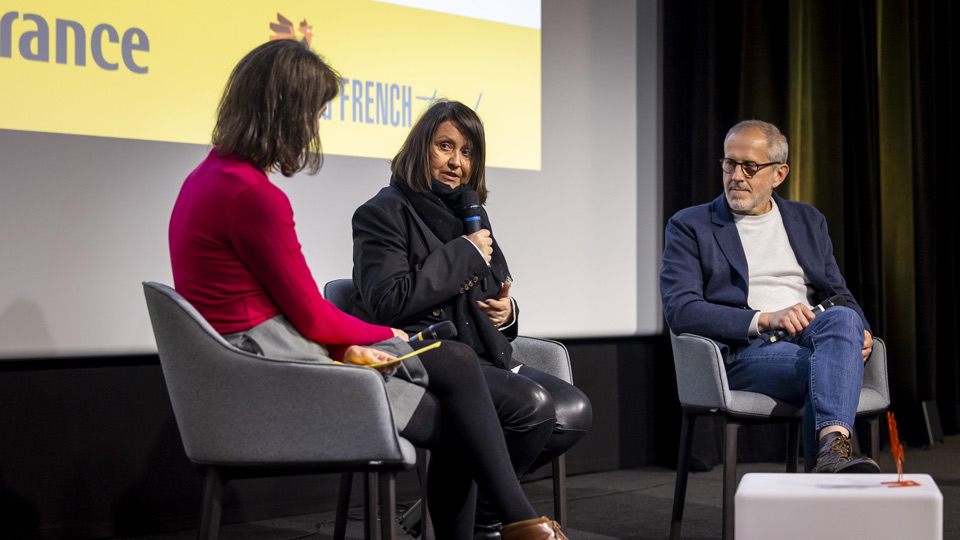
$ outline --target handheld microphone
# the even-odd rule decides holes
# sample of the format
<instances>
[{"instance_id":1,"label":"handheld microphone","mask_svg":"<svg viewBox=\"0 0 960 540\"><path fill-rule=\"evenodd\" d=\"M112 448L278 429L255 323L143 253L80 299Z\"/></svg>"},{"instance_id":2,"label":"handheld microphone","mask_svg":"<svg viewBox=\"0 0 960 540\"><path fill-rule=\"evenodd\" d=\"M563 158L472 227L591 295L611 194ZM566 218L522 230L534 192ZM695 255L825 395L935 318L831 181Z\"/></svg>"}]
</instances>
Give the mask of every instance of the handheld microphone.
<instances>
[{"instance_id":1,"label":"handheld microphone","mask_svg":"<svg viewBox=\"0 0 960 540\"><path fill-rule=\"evenodd\" d=\"M839 294L830 297L811 309L814 315L818 315L827 309L837 306L846 306L846 298ZM763 340L767 343L774 343L781 340L787 339L789 335L784 329L779 329Z\"/></svg>"},{"instance_id":2,"label":"handheld microphone","mask_svg":"<svg viewBox=\"0 0 960 540\"><path fill-rule=\"evenodd\" d=\"M414 336L410 338L410 342L429 340L452 339L457 336L457 331L453 322L449 321L442 321L429 326Z\"/></svg>"},{"instance_id":3,"label":"handheld microphone","mask_svg":"<svg viewBox=\"0 0 960 540\"><path fill-rule=\"evenodd\" d=\"M462 194L462 205L460 208L460 213L464 220L464 230L466 235L473 234L481 229L481 208L478 196L474 190L469 189Z\"/></svg>"}]
</instances>

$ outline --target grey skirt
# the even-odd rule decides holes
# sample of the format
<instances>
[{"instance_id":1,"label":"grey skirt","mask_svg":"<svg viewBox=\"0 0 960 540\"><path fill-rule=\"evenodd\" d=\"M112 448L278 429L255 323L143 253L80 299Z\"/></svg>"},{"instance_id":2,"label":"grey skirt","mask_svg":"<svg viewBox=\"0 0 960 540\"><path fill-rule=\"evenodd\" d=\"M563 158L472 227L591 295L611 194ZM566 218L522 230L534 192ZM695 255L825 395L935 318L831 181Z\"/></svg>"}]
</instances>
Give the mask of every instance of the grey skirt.
<instances>
[{"instance_id":1,"label":"grey skirt","mask_svg":"<svg viewBox=\"0 0 960 540\"><path fill-rule=\"evenodd\" d=\"M223 335L224 339L232 345L242 350L265 357L327 363L334 363L324 346L305 337L281 314L245 331ZM395 376L384 374L384 380L394 420L398 430L404 429L424 394L427 378L425 371L417 356L403 361ZM407 342L397 337L371 345L371 347L398 357L413 351Z\"/></svg>"}]
</instances>

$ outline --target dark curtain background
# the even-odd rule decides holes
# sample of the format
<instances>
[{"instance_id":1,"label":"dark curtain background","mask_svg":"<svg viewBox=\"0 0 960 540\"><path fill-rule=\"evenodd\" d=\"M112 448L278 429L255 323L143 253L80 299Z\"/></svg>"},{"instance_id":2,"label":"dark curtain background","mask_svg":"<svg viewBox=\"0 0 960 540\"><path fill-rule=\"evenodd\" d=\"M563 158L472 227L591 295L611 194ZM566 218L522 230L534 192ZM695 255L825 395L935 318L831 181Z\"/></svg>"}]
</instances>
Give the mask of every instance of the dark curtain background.
<instances>
[{"instance_id":1,"label":"dark curtain background","mask_svg":"<svg viewBox=\"0 0 960 540\"><path fill-rule=\"evenodd\" d=\"M960 288L956 285L960 227L951 212L958 195L957 180L950 174L960 121L957 110L958 10L945 0L845 0L736 1L672 0L663 2L663 76L664 220L685 207L710 201L722 192L719 160L726 130L741 119L758 118L777 124L790 141L790 175L778 190L783 197L813 204L826 214L839 265L877 334L888 342L892 399L901 435L916 443L926 437L919 406L923 400L936 400L946 433L960 433L960 304ZM785 429L774 426L742 430L741 455L742 460L780 460L785 449ZM694 454L705 468L719 463L722 434L717 425L704 422L698 428Z\"/></svg>"},{"instance_id":2,"label":"dark curtain background","mask_svg":"<svg viewBox=\"0 0 960 540\"><path fill-rule=\"evenodd\" d=\"M912 187L914 191L916 281L917 285L917 336L916 359L917 393L920 400L936 400L946 434L960 432L960 312L960 255L960 220L956 214L955 205L960 196L955 170L956 154L960 145L960 108L957 104L960 88L960 6L947 1L919 0L908 3L910 28L910 71L912 120L909 144L913 151Z\"/></svg>"}]
</instances>

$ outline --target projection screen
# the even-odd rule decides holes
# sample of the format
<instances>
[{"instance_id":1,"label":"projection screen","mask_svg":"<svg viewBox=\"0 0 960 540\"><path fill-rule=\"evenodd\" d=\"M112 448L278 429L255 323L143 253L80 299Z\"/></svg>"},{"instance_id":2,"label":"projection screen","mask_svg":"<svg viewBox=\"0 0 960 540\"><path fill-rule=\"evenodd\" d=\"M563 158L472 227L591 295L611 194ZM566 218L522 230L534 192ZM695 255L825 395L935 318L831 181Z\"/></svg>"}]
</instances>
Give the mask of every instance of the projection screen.
<instances>
[{"instance_id":1,"label":"projection screen","mask_svg":"<svg viewBox=\"0 0 960 540\"><path fill-rule=\"evenodd\" d=\"M521 333L549 337L617 336L660 332L656 288L659 225L656 2L578 1L534 2L377 2L369 0L282 1L266 7L259 2L64 2L21 0L0 7L0 326L0 358L139 354L156 351L139 283L146 280L171 283L166 234L169 214L183 178L206 156L215 105L230 69L246 51L274 36L306 40L344 76L343 96L330 105L320 130L327 161L318 176L270 177L290 196L304 253L318 283L351 275L350 218L354 209L388 182L389 162L418 115L435 98L459 99L477 110L487 128L489 212L516 281L512 291L521 307Z\"/></svg>"}]
</instances>

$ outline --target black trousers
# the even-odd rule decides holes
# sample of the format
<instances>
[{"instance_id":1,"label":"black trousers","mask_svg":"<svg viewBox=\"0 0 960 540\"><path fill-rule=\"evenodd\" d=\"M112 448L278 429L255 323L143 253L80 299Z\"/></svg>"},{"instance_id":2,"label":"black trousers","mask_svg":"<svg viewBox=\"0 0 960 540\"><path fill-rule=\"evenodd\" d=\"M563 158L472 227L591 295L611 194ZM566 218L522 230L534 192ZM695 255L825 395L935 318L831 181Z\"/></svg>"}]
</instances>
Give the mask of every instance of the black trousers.
<instances>
[{"instance_id":1,"label":"black trousers","mask_svg":"<svg viewBox=\"0 0 960 540\"><path fill-rule=\"evenodd\" d=\"M481 360L481 369L499 418L515 472L518 477L531 473L566 452L585 436L592 423L592 406L586 395L579 389L563 380L528 366L521 366L517 374Z\"/></svg>"},{"instance_id":2,"label":"black trousers","mask_svg":"<svg viewBox=\"0 0 960 540\"><path fill-rule=\"evenodd\" d=\"M432 454L427 484L431 514L437 538L450 539L472 539L478 486L484 493L490 505L505 524L538 517L522 491L512 466L500 422L475 354L470 348L457 342L445 341L441 347L421 354L420 358L429 376L427 391L401 435L416 445L432 449ZM432 342L411 344L418 349Z\"/></svg>"}]
</instances>

